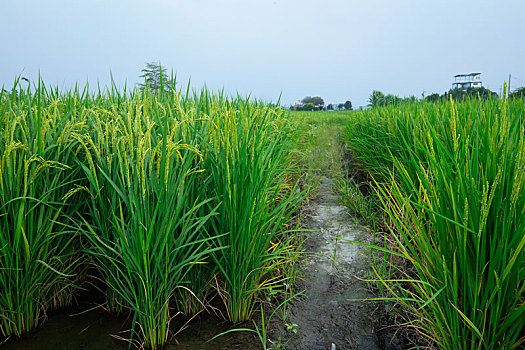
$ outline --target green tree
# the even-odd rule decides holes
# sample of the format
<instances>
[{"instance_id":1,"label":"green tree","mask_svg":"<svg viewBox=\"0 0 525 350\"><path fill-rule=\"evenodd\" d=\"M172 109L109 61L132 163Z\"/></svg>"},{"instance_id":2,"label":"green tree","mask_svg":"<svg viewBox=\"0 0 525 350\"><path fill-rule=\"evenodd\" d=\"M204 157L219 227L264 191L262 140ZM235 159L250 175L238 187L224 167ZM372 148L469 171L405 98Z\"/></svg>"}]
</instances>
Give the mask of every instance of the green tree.
<instances>
[{"instance_id":1,"label":"green tree","mask_svg":"<svg viewBox=\"0 0 525 350\"><path fill-rule=\"evenodd\" d=\"M458 100L456 101L463 100L466 96L466 91L460 88L454 88L456 89L451 89L442 96L447 100L448 100L451 98L454 100Z\"/></svg>"},{"instance_id":2,"label":"green tree","mask_svg":"<svg viewBox=\"0 0 525 350\"><path fill-rule=\"evenodd\" d=\"M352 110L352 105L351 101L347 100L344 104L343 107L344 105L345 110Z\"/></svg>"},{"instance_id":3,"label":"green tree","mask_svg":"<svg viewBox=\"0 0 525 350\"><path fill-rule=\"evenodd\" d=\"M369 98L369 103L368 105L372 107L372 108L382 106L384 106L386 101L385 100L385 94L378 90L373 90L373 91Z\"/></svg>"},{"instance_id":4,"label":"green tree","mask_svg":"<svg viewBox=\"0 0 525 350\"><path fill-rule=\"evenodd\" d=\"M514 90L509 96L509 98L525 98L525 86Z\"/></svg>"},{"instance_id":5,"label":"green tree","mask_svg":"<svg viewBox=\"0 0 525 350\"><path fill-rule=\"evenodd\" d=\"M403 99L397 96L392 94L389 94L385 96L383 104L384 106L391 105L400 105L403 101Z\"/></svg>"},{"instance_id":6,"label":"green tree","mask_svg":"<svg viewBox=\"0 0 525 350\"><path fill-rule=\"evenodd\" d=\"M303 110L307 111L311 111L314 110L315 107L313 103L304 103L303 108Z\"/></svg>"},{"instance_id":7,"label":"green tree","mask_svg":"<svg viewBox=\"0 0 525 350\"><path fill-rule=\"evenodd\" d=\"M442 97L437 93L434 93L425 97L425 100L429 102L435 102L440 101L438 100Z\"/></svg>"},{"instance_id":8,"label":"green tree","mask_svg":"<svg viewBox=\"0 0 525 350\"><path fill-rule=\"evenodd\" d=\"M481 99L488 99L489 97L496 98L498 97L497 93L493 92L490 90L484 87L477 87L479 88L474 87L470 87L466 89L466 94L471 97L478 97Z\"/></svg>"},{"instance_id":9,"label":"green tree","mask_svg":"<svg viewBox=\"0 0 525 350\"><path fill-rule=\"evenodd\" d=\"M167 69L161 65L160 61L158 62L150 62L146 63L146 67L141 70L142 74L141 73L140 78L144 79L144 83L139 83L138 85L141 91L143 91L148 88L156 94L163 89L165 92L172 88L175 88L175 82L174 78L170 78L167 73Z\"/></svg>"},{"instance_id":10,"label":"green tree","mask_svg":"<svg viewBox=\"0 0 525 350\"><path fill-rule=\"evenodd\" d=\"M398 106L396 105L415 103L419 101L417 97L413 96L404 97L404 98L397 96L393 94L389 94L385 95L382 91L374 90L369 98L369 102L368 106L373 107L386 106L393 105ZM436 94L438 97L440 96Z\"/></svg>"},{"instance_id":11,"label":"green tree","mask_svg":"<svg viewBox=\"0 0 525 350\"><path fill-rule=\"evenodd\" d=\"M402 99L402 102L405 103L415 103L419 101L417 97L412 95L407 97L406 97Z\"/></svg>"},{"instance_id":12,"label":"green tree","mask_svg":"<svg viewBox=\"0 0 525 350\"><path fill-rule=\"evenodd\" d=\"M307 96L300 101L304 104L310 103L314 105L315 106L324 106L324 101L321 97L317 96L313 97L309 96Z\"/></svg>"},{"instance_id":13,"label":"green tree","mask_svg":"<svg viewBox=\"0 0 525 350\"><path fill-rule=\"evenodd\" d=\"M442 98L449 100L452 96L452 99L457 101L462 100L468 97L473 98L487 99L490 98L497 98L498 94L484 87L470 87L465 90L460 88L452 89L442 95Z\"/></svg>"}]
</instances>

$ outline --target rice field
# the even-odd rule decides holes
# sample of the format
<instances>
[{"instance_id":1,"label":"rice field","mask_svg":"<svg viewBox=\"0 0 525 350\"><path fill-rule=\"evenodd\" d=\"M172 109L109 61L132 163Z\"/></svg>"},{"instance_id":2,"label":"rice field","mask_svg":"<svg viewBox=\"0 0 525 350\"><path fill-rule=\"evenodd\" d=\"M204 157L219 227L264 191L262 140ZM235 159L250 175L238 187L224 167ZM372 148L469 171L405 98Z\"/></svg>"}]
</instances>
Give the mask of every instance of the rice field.
<instances>
[{"instance_id":1,"label":"rice field","mask_svg":"<svg viewBox=\"0 0 525 350\"><path fill-rule=\"evenodd\" d=\"M112 316L129 316L132 328L123 339L138 348L160 349L174 336L170 324L174 317L191 318L207 308L212 297L221 302L222 316L234 326L252 318L268 295L278 292L291 296L298 252L298 210L322 173L340 180L340 189L349 189L348 203L372 230L383 230L385 246L372 246L387 255L374 265L375 281L395 310L410 315L405 325L413 328L433 347L443 349L516 349L525 345L525 99L504 99L422 102L343 113L289 113L274 105L209 90L119 90L115 87L93 93L88 86L67 91L46 87L43 82L24 90L16 80L13 91L0 94L0 344L7 339L21 339L45 323L49 312L70 306L79 292L97 286L105 296L104 307ZM345 149L334 136L344 128L343 138L353 163L370 178L374 198L360 192L361 183L350 189L346 181Z\"/></svg>"},{"instance_id":2,"label":"rice field","mask_svg":"<svg viewBox=\"0 0 525 350\"><path fill-rule=\"evenodd\" d=\"M433 346L442 349L513 349L522 347L525 342L525 128L525 100L490 99L486 101L468 99L462 102L448 101L436 103L423 102L356 112L349 122L345 138L357 164L373 178L372 184L386 214L384 224L388 245L375 248L388 253L389 265L382 263L375 265L376 279L385 292L384 300L397 302L399 307L410 311L410 318L405 325L413 327Z\"/></svg>"},{"instance_id":3,"label":"rice field","mask_svg":"<svg viewBox=\"0 0 525 350\"><path fill-rule=\"evenodd\" d=\"M114 87L94 93L88 87L66 91L46 87L43 82L24 90L16 81L14 92L0 93L0 290L0 340L10 338L18 339L45 323L47 312L70 305L79 288L89 288L91 280L102 281L107 310L114 315L128 314L132 320L132 330L127 338L134 346L152 349L160 348L170 339L170 320L179 314L190 317L205 308L210 296L218 296L224 305L224 317L234 324L250 319L267 290L285 291L286 280L294 277L287 270L296 258L297 210L302 201L297 160L293 156L293 139L287 116L281 108L240 97L231 97L205 89L198 91L189 89L156 93L148 90L119 91Z\"/></svg>"}]
</instances>

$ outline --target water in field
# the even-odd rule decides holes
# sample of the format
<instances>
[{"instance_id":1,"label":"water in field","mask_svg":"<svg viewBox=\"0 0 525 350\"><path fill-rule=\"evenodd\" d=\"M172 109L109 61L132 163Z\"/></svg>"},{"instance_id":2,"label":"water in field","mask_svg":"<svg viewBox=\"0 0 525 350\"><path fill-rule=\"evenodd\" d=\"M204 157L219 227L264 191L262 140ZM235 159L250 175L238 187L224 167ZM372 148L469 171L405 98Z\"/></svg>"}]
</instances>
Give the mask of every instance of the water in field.
<instances>
[{"instance_id":1,"label":"water in field","mask_svg":"<svg viewBox=\"0 0 525 350\"><path fill-rule=\"evenodd\" d=\"M1 347L6 350L60 350L83 349L109 349L124 350L128 349L128 342L116 338L129 338L130 320L126 318L113 318L100 308L89 311L85 311L93 307L93 302L79 301L79 307L73 308L49 315L47 320L41 328L17 342L11 341ZM166 349L219 349L259 349L260 344L253 333L243 332L237 332L225 335L210 342L206 342L217 334L232 328L231 324L212 313L203 313L188 323L186 328L174 337ZM181 318L172 320L172 332L176 333L189 320Z\"/></svg>"}]
</instances>

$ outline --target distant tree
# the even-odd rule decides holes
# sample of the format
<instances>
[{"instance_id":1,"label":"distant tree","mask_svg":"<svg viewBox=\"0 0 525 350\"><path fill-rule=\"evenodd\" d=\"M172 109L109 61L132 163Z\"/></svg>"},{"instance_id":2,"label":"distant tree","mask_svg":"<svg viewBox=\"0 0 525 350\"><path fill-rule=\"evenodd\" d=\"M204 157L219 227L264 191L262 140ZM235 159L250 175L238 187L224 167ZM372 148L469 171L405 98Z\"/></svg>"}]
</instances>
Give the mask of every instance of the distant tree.
<instances>
[{"instance_id":1,"label":"distant tree","mask_svg":"<svg viewBox=\"0 0 525 350\"><path fill-rule=\"evenodd\" d=\"M412 95L407 97L406 97L402 99L402 103L415 103L419 101L417 97Z\"/></svg>"},{"instance_id":2,"label":"distant tree","mask_svg":"<svg viewBox=\"0 0 525 350\"><path fill-rule=\"evenodd\" d=\"M497 98L498 94L484 87L470 87L466 89L466 94L470 97L479 97L480 99Z\"/></svg>"},{"instance_id":3,"label":"distant tree","mask_svg":"<svg viewBox=\"0 0 525 350\"><path fill-rule=\"evenodd\" d=\"M334 105L332 104L328 104L326 108L328 110L334 110Z\"/></svg>"},{"instance_id":4,"label":"distant tree","mask_svg":"<svg viewBox=\"0 0 525 350\"><path fill-rule=\"evenodd\" d=\"M492 98L498 98L498 94L484 87L470 87L465 90L460 88L452 89L442 95L442 98L448 100L451 98L454 100L459 101L463 100L468 97L473 98L485 99Z\"/></svg>"},{"instance_id":5,"label":"distant tree","mask_svg":"<svg viewBox=\"0 0 525 350\"><path fill-rule=\"evenodd\" d=\"M369 103L368 105L372 107L372 108L382 106L384 106L386 101L385 100L385 96L382 92L377 90L373 90L373 91L369 98Z\"/></svg>"},{"instance_id":6,"label":"distant tree","mask_svg":"<svg viewBox=\"0 0 525 350\"><path fill-rule=\"evenodd\" d=\"M398 105L405 101L403 101L403 99L397 96L392 94L389 94L384 97L383 105L385 106L392 105Z\"/></svg>"},{"instance_id":7,"label":"distant tree","mask_svg":"<svg viewBox=\"0 0 525 350\"><path fill-rule=\"evenodd\" d=\"M175 82L170 79L167 73L167 69L163 67L160 62L150 62L146 63L146 67L141 70L142 74L141 73L140 78L144 79L144 83L139 83L138 85L141 91L144 91L148 87L153 93L157 93L163 88L165 92L171 88L175 88Z\"/></svg>"},{"instance_id":8,"label":"distant tree","mask_svg":"<svg viewBox=\"0 0 525 350\"><path fill-rule=\"evenodd\" d=\"M388 94L386 95L382 92L375 89L369 97L369 102L368 106L373 108L376 107L393 105L398 106L396 105L404 104L415 103L419 101L418 97L412 96L404 97L404 98L397 96L393 94Z\"/></svg>"},{"instance_id":9,"label":"distant tree","mask_svg":"<svg viewBox=\"0 0 525 350\"><path fill-rule=\"evenodd\" d=\"M300 101L304 104L311 103L315 106L324 106L324 101L321 97L317 96L314 97L308 96L304 98Z\"/></svg>"},{"instance_id":10,"label":"distant tree","mask_svg":"<svg viewBox=\"0 0 525 350\"><path fill-rule=\"evenodd\" d=\"M436 102L440 99L440 95L438 93L434 93L425 97L425 100L429 102Z\"/></svg>"},{"instance_id":11,"label":"distant tree","mask_svg":"<svg viewBox=\"0 0 525 350\"><path fill-rule=\"evenodd\" d=\"M344 106L343 104L345 110L352 110L352 105L351 101L347 100L344 104Z\"/></svg>"},{"instance_id":12,"label":"distant tree","mask_svg":"<svg viewBox=\"0 0 525 350\"><path fill-rule=\"evenodd\" d=\"M337 107L338 110L342 110L344 108L344 104L343 103L339 103L337 106Z\"/></svg>"},{"instance_id":13,"label":"distant tree","mask_svg":"<svg viewBox=\"0 0 525 350\"><path fill-rule=\"evenodd\" d=\"M315 105L314 104L309 102L310 103L304 103L303 107L302 105L303 110L308 111L313 111L315 107Z\"/></svg>"},{"instance_id":14,"label":"distant tree","mask_svg":"<svg viewBox=\"0 0 525 350\"><path fill-rule=\"evenodd\" d=\"M448 100L451 98L454 100L463 100L466 96L466 91L460 88L453 88L455 89L450 89L449 91L444 93L443 98L447 100Z\"/></svg>"},{"instance_id":15,"label":"distant tree","mask_svg":"<svg viewBox=\"0 0 525 350\"><path fill-rule=\"evenodd\" d=\"M514 90L510 95L509 93L509 98L525 98L525 86Z\"/></svg>"}]
</instances>

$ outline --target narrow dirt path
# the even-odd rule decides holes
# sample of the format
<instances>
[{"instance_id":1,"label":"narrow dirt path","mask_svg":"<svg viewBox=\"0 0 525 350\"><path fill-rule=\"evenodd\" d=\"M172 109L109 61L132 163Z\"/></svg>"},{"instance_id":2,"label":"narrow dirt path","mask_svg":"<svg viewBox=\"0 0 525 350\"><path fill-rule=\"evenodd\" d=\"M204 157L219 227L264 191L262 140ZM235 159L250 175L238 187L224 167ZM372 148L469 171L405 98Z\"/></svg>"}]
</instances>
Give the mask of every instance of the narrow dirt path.
<instances>
[{"instance_id":1,"label":"narrow dirt path","mask_svg":"<svg viewBox=\"0 0 525 350\"><path fill-rule=\"evenodd\" d=\"M333 259L337 233L340 238L353 240L370 241L369 234L354 223L346 207L340 205L337 197L332 191L332 180L323 176L317 196L312 202L305 221L306 229L317 230L309 233L305 246L308 255L303 278L297 290L305 290L304 294L291 302L289 313L289 322L297 324L297 332L285 348L290 350L299 349L378 349L378 340L374 330L373 310L374 306L370 302L350 301L348 300L371 297L366 288L366 284L354 276L362 276L369 267L365 248L351 243L338 241L335 265Z\"/></svg>"}]
</instances>

